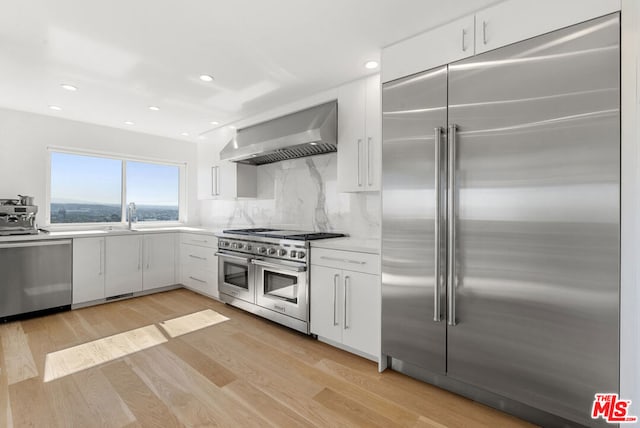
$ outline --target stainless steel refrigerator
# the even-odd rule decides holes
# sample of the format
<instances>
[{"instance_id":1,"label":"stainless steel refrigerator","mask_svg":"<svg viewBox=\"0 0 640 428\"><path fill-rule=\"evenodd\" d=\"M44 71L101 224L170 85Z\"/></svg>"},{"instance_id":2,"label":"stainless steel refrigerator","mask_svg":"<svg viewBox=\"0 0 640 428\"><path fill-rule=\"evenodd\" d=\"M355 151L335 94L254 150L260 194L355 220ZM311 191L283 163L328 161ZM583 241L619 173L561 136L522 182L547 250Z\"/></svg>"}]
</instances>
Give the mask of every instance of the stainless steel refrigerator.
<instances>
[{"instance_id":1,"label":"stainless steel refrigerator","mask_svg":"<svg viewBox=\"0 0 640 428\"><path fill-rule=\"evenodd\" d=\"M595 392L618 392L619 358L620 130L620 15L614 14L384 84L383 88L382 263L382 350L392 367L508 411L527 416L547 425L577 423L594 426L607 425L589 418Z\"/></svg>"}]
</instances>

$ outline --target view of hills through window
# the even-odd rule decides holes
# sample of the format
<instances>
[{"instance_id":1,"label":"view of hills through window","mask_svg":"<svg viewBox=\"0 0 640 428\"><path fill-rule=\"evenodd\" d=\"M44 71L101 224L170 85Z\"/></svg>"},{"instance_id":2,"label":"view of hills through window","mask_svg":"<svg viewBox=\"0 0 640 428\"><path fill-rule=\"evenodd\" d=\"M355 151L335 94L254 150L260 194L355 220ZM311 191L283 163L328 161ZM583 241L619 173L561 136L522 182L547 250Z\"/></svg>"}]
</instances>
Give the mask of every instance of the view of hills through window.
<instances>
[{"instance_id":1,"label":"view of hills through window","mask_svg":"<svg viewBox=\"0 0 640 428\"><path fill-rule=\"evenodd\" d=\"M137 205L137 221L177 221L179 217L179 166L165 165L90 156L51 152L51 223L116 223L122 221L122 211L123 203L122 186L123 168L126 168L126 185L127 203L133 201Z\"/></svg>"}]
</instances>

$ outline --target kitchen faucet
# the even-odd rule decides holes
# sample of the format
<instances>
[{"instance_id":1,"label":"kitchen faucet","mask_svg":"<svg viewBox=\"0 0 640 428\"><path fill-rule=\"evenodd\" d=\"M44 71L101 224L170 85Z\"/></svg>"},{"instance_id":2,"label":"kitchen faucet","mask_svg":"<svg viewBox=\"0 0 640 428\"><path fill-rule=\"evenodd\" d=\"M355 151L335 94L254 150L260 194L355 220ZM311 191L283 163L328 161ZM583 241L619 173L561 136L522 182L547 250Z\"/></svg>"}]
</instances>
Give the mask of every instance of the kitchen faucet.
<instances>
[{"instance_id":1,"label":"kitchen faucet","mask_svg":"<svg viewBox=\"0 0 640 428\"><path fill-rule=\"evenodd\" d=\"M131 230L132 230L132 219L135 214L136 216L136 205L134 202L130 202L128 206L128 229Z\"/></svg>"}]
</instances>

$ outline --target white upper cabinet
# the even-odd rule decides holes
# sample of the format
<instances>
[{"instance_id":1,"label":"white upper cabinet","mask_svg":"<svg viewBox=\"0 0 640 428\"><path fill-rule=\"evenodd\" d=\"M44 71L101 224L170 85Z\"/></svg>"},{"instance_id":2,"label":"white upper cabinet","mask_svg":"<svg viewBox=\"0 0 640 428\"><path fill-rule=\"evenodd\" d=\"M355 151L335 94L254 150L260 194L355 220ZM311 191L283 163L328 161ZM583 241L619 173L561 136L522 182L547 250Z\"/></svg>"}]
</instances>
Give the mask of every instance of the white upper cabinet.
<instances>
[{"instance_id":1,"label":"white upper cabinet","mask_svg":"<svg viewBox=\"0 0 640 428\"><path fill-rule=\"evenodd\" d=\"M345 192L379 191L380 187L381 133L381 108L380 75L375 75L342 86L338 90L338 144L337 169L338 191Z\"/></svg>"},{"instance_id":2,"label":"white upper cabinet","mask_svg":"<svg viewBox=\"0 0 640 428\"><path fill-rule=\"evenodd\" d=\"M526 0L509 0L476 13L476 29L475 46L476 53L481 53L585 21L620 10L620 0L538 0L534 1Z\"/></svg>"},{"instance_id":3,"label":"white upper cabinet","mask_svg":"<svg viewBox=\"0 0 640 428\"><path fill-rule=\"evenodd\" d=\"M470 15L440 27L385 48L382 52L382 82L390 81L464 58L475 54L474 41L474 16Z\"/></svg>"},{"instance_id":4,"label":"white upper cabinet","mask_svg":"<svg viewBox=\"0 0 640 428\"><path fill-rule=\"evenodd\" d=\"M198 200L215 199L255 198L257 194L257 170L255 166L220 160L219 154L222 149L235 135L234 131L227 129L220 129L219 131L210 135L208 140L198 143Z\"/></svg>"},{"instance_id":5,"label":"white upper cabinet","mask_svg":"<svg viewBox=\"0 0 640 428\"><path fill-rule=\"evenodd\" d=\"M508 0L478 12L382 49L382 81L387 82L436 67L562 28L618 11L622 8L620 0Z\"/></svg>"}]
</instances>

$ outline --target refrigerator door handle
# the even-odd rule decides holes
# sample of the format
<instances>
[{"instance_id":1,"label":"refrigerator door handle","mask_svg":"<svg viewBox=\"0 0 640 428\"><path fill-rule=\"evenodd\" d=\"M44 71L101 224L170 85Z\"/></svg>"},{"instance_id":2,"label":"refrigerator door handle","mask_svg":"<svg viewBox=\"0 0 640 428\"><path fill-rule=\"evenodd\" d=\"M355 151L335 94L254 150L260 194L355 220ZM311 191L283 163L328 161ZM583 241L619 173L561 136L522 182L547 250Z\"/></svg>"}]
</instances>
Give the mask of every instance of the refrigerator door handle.
<instances>
[{"instance_id":1,"label":"refrigerator door handle","mask_svg":"<svg viewBox=\"0 0 640 428\"><path fill-rule=\"evenodd\" d=\"M448 177L447 200L448 205L447 222L447 289L448 303L447 314L449 326L456 326L455 299L455 262L456 240L455 226L456 224L456 205L455 192L456 184L455 180L456 174L456 149L457 141L456 141L458 126L454 124L450 124L448 131Z\"/></svg>"},{"instance_id":2,"label":"refrigerator door handle","mask_svg":"<svg viewBox=\"0 0 640 428\"><path fill-rule=\"evenodd\" d=\"M434 264L435 268L434 287L434 314L433 319L436 323L441 321L441 310L440 305L441 297L440 292L441 270L440 256L441 240L440 234L441 226L441 175L442 171L441 152L441 139L443 127L434 127L434 146L435 168L434 182L435 192L435 211L434 234L435 247L434 250Z\"/></svg>"}]
</instances>

